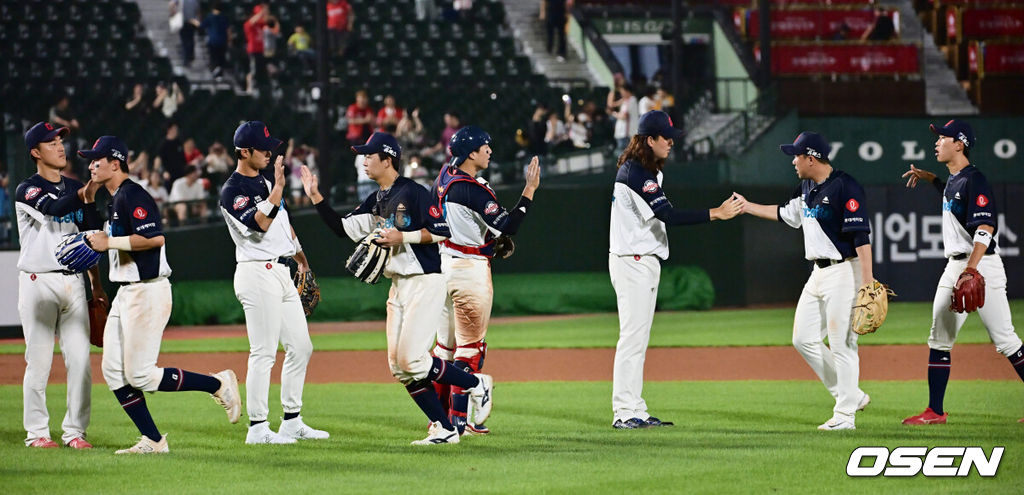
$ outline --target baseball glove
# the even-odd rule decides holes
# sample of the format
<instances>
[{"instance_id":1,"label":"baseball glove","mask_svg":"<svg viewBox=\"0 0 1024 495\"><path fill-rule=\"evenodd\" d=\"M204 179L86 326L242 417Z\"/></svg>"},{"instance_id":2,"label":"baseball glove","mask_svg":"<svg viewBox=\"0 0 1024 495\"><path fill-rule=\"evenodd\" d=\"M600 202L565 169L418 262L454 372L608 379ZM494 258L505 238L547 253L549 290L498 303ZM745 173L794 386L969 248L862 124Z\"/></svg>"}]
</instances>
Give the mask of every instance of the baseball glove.
<instances>
[{"instance_id":1,"label":"baseball glove","mask_svg":"<svg viewBox=\"0 0 1024 495\"><path fill-rule=\"evenodd\" d=\"M307 271L303 272L296 272L294 279L294 283L297 289L305 315L309 317L320 301L320 289L312 271Z\"/></svg>"},{"instance_id":2,"label":"baseball glove","mask_svg":"<svg viewBox=\"0 0 1024 495\"><path fill-rule=\"evenodd\" d=\"M86 243L86 235L90 234L92 231L64 235L60 243L56 246L55 255L59 263L69 271L77 273L81 273L96 265L99 261L102 254L94 250Z\"/></svg>"},{"instance_id":3,"label":"baseball glove","mask_svg":"<svg viewBox=\"0 0 1024 495\"><path fill-rule=\"evenodd\" d=\"M985 300L985 281L983 276L974 268L966 268L959 278L955 285L951 300L950 310L959 313L970 313L984 306Z\"/></svg>"},{"instance_id":4,"label":"baseball glove","mask_svg":"<svg viewBox=\"0 0 1024 495\"><path fill-rule=\"evenodd\" d=\"M353 253L346 261L346 269L360 280L368 284L375 284L383 273L391 254L391 249L372 242L378 237L377 232L372 232L361 240Z\"/></svg>"},{"instance_id":5,"label":"baseball glove","mask_svg":"<svg viewBox=\"0 0 1024 495\"><path fill-rule=\"evenodd\" d=\"M885 321L888 309L888 298L897 296L890 288L876 280L870 282L863 285L858 291L853 316L852 330L860 335L875 332Z\"/></svg>"},{"instance_id":6,"label":"baseball glove","mask_svg":"<svg viewBox=\"0 0 1024 495\"><path fill-rule=\"evenodd\" d=\"M103 347L104 330L107 318L109 307L109 303L105 298L99 297L93 297L88 300L88 310L90 329L90 343L98 347Z\"/></svg>"},{"instance_id":7,"label":"baseball glove","mask_svg":"<svg viewBox=\"0 0 1024 495\"><path fill-rule=\"evenodd\" d=\"M511 237L503 235L495 238L494 251L495 258L507 259L515 252L515 245Z\"/></svg>"}]
</instances>

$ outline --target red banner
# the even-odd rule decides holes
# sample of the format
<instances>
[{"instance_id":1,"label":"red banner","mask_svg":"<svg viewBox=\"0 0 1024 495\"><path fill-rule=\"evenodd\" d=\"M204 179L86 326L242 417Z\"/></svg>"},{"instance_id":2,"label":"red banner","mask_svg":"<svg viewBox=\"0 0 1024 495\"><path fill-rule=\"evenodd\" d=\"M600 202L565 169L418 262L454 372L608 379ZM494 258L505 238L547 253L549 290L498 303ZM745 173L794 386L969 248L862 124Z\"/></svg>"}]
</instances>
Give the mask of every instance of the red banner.
<instances>
[{"instance_id":1,"label":"red banner","mask_svg":"<svg viewBox=\"0 0 1024 495\"><path fill-rule=\"evenodd\" d=\"M972 38L1019 37L1024 35L1024 8L997 8L992 9L963 9L961 16L962 36Z\"/></svg>"},{"instance_id":2,"label":"red banner","mask_svg":"<svg viewBox=\"0 0 1024 495\"><path fill-rule=\"evenodd\" d=\"M771 12L771 36L775 39L823 38L831 39L837 35L841 27L844 23L849 29L842 39L857 39L875 24L875 14L871 9L860 10L775 10ZM752 10L747 13L746 25L748 38L755 38L759 36L759 10Z\"/></svg>"},{"instance_id":3,"label":"red banner","mask_svg":"<svg viewBox=\"0 0 1024 495\"><path fill-rule=\"evenodd\" d=\"M986 42L981 44L980 51L981 57L980 72L982 76L998 74L1024 74L1024 45L998 42Z\"/></svg>"},{"instance_id":4,"label":"red banner","mask_svg":"<svg viewBox=\"0 0 1024 495\"><path fill-rule=\"evenodd\" d=\"M837 73L842 74L872 74L877 75L910 74L919 72L918 48L914 45L844 45L824 46L810 45L772 45L772 73L780 75L801 75Z\"/></svg>"}]
</instances>

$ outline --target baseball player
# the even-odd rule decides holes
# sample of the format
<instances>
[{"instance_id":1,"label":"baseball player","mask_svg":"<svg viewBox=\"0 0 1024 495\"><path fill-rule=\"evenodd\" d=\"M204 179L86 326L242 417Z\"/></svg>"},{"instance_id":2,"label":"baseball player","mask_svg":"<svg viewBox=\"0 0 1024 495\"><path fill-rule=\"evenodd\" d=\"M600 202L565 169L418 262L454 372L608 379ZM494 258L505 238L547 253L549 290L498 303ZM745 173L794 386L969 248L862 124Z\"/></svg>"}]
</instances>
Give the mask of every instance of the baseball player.
<instances>
[{"instance_id":1,"label":"baseball player","mask_svg":"<svg viewBox=\"0 0 1024 495\"><path fill-rule=\"evenodd\" d=\"M668 259L669 251L665 225L687 225L734 218L741 211L742 202L730 197L717 208L694 210L679 209L672 206L661 186L663 177L662 169L674 143L683 133L674 127L668 115L661 111L651 111L640 117L638 130L619 157L611 208L609 260L609 273L616 295L620 329L613 370L613 427L617 429L631 429L673 425L648 414L646 404L642 397L644 362L654 315L661 269L660 260Z\"/></svg>"},{"instance_id":2,"label":"baseball player","mask_svg":"<svg viewBox=\"0 0 1024 495\"><path fill-rule=\"evenodd\" d=\"M233 137L237 167L221 189L220 206L230 234L236 246L235 295L244 308L250 351L248 362L246 407L250 422L246 444L293 444L299 439L328 439L330 433L307 426L301 418L302 394L307 366L313 350L301 301L290 276L288 259L293 257L302 273L309 270L309 264L291 224L282 196L286 185L282 155L274 163L272 180L260 173L268 167L272 153L282 142L272 137L266 125L258 121L241 123ZM285 348L285 356L281 378L281 399L284 416L278 432L271 431L267 421L270 378L279 343Z\"/></svg>"},{"instance_id":3,"label":"baseball player","mask_svg":"<svg viewBox=\"0 0 1024 495\"><path fill-rule=\"evenodd\" d=\"M870 402L870 397L859 388L859 359L856 333L852 331L852 314L858 288L868 281L873 281L869 217L863 188L852 176L833 168L829 159L830 146L823 136L812 132L803 132L790 144L780 145L782 152L793 157L792 163L801 182L789 200L777 206L747 203L743 211L764 219L781 221L794 228L802 228L806 259L814 262L813 270L803 289L796 308L793 331L793 345L819 377L836 402L831 419L818 426L819 431L855 430L855 414ZM827 336L830 344L826 346L822 340Z\"/></svg>"},{"instance_id":4,"label":"baseball player","mask_svg":"<svg viewBox=\"0 0 1024 495\"><path fill-rule=\"evenodd\" d=\"M50 439L48 411L46 405L46 388L52 362L54 337L58 336L67 371L67 410L63 423L63 443L75 449L92 448L85 438L90 418L91 394L90 348L85 288L80 274L65 270L53 254L63 235L100 227L94 196L99 184L90 181L87 186L59 174L67 165L62 139L69 131L64 127L56 127L48 122L39 122L24 134L26 147L37 168L37 173L17 186L15 205L21 248L17 267L20 271L18 308L26 343L26 366L23 387L23 422L27 435L24 443L31 447L53 448L59 445ZM94 297L106 299L98 274L98 269L94 267L88 271Z\"/></svg>"},{"instance_id":5,"label":"baseball player","mask_svg":"<svg viewBox=\"0 0 1024 495\"><path fill-rule=\"evenodd\" d=\"M409 394L431 422L427 438L412 442L414 446L459 443L459 433L452 424L436 393L431 382L453 385L471 391L477 409L491 409L491 402L483 403L483 398L490 395L492 377L484 374L473 375L430 354L437 330L442 325L446 291L437 244L448 232L440 211L427 189L399 174L401 148L397 140L388 133L376 132L363 145L351 147L354 152L365 157L363 164L368 177L379 185L379 189L369 194L361 205L344 217L332 210L318 190L318 180L305 166L302 170L303 185L324 222L340 237L347 236L357 242L379 229L382 237L378 242L392 250L383 274L392 280L387 306L388 365L392 373L406 388Z\"/></svg>"},{"instance_id":6,"label":"baseball player","mask_svg":"<svg viewBox=\"0 0 1024 495\"><path fill-rule=\"evenodd\" d=\"M485 338L493 300L490 261L494 254L497 237L514 235L524 220L540 181L540 170L537 157L533 157L526 171L526 184L519 202L510 210L503 208L484 179L475 177L477 173L488 168L492 151L490 145L491 137L479 127L471 125L459 129L450 140L451 161L441 170L434 185L442 216L448 224L451 236L440 243L441 269L445 277L447 294L445 320L449 323L438 331L434 355L472 373L480 372L486 352ZM479 434L489 433L478 410L474 410L472 421L467 417L469 398L464 387L451 386L451 421L460 432L467 431ZM485 404L491 397L483 397Z\"/></svg>"},{"instance_id":7,"label":"baseball player","mask_svg":"<svg viewBox=\"0 0 1024 495\"><path fill-rule=\"evenodd\" d=\"M923 413L903 419L904 425L946 424L948 415L943 406L944 393L950 376L951 360L950 350L969 313L954 311L951 307L952 291L973 273L979 273L984 280L984 299L978 313L997 351L1007 357L1017 373L1024 381L1024 347L1013 326L1006 293L1007 278L998 247L998 214L990 184L980 170L970 163L969 155L976 142L972 128L968 123L953 119L941 127L930 125L931 131L939 136L935 144L936 160L946 165L951 177L945 183L934 174L912 166L902 177L908 178L907 187L914 188L920 180L929 182L942 192L942 226L944 253L948 261L938 283L933 304L932 321L928 344L930 350L928 364L929 404Z\"/></svg>"},{"instance_id":8,"label":"baseball player","mask_svg":"<svg viewBox=\"0 0 1024 495\"><path fill-rule=\"evenodd\" d=\"M172 304L171 286L168 280L171 270L166 260L162 222L157 204L143 187L128 178L128 149L119 138L105 135L96 141L91 150L80 150L78 154L89 161L92 180L105 186L112 197L107 207L108 219L103 230L87 236L89 246L99 252L109 251L109 280L121 286L112 302L104 331L102 369L105 380L124 410L142 434L137 444L126 449L118 450L116 454L142 454L165 453L169 451L167 437L158 430L148 410L143 392L203 391L211 394L217 403L224 407L231 423L237 422L240 415L240 399L236 376L232 370L224 370L211 376L171 367L156 367L163 331L170 317Z\"/></svg>"}]
</instances>

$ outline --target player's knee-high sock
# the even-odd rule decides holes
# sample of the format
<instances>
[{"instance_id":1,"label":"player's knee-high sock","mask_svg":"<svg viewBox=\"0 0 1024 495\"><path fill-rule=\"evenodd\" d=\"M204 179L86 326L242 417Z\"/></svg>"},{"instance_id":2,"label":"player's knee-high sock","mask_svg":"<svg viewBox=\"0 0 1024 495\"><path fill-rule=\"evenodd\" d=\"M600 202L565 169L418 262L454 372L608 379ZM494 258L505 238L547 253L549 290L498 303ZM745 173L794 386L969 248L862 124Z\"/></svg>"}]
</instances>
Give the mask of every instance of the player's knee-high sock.
<instances>
[{"instance_id":1,"label":"player's knee-high sock","mask_svg":"<svg viewBox=\"0 0 1024 495\"><path fill-rule=\"evenodd\" d=\"M163 377L158 387L158 391L204 391L212 394L217 392L221 385L220 380L210 375L200 374L177 368L163 368Z\"/></svg>"},{"instance_id":2,"label":"player's knee-high sock","mask_svg":"<svg viewBox=\"0 0 1024 495\"><path fill-rule=\"evenodd\" d=\"M951 360L950 352L930 349L928 369L929 396L929 407L936 413L940 415L944 413L943 406L944 395L950 374Z\"/></svg>"},{"instance_id":3,"label":"player's knee-high sock","mask_svg":"<svg viewBox=\"0 0 1024 495\"><path fill-rule=\"evenodd\" d=\"M1008 357L1018 375L1024 380L1024 346L1023 346Z\"/></svg>"},{"instance_id":4,"label":"player's knee-high sock","mask_svg":"<svg viewBox=\"0 0 1024 495\"><path fill-rule=\"evenodd\" d=\"M143 392L130 386L126 386L112 391L124 410L142 434L154 441L159 442L162 436L156 426L147 407Z\"/></svg>"},{"instance_id":5,"label":"player's knee-high sock","mask_svg":"<svg viewBox=\"0 0 1024 495\"><path fill-rule=\"evenodd\" d=\"M440 422L445 429L452 430L453 426L449 420L439 399L431 388L429 380L420 380L406 385L406 389L414 401L421 409L431 422Z\"/></svg>"},{"instance_id":6,"label":"player's knee-high sock","mask_svg":"<svg viewBox=\"0 0 1024 495\"><path fill-rule=\"evenodd\" d=\"M451 405L451 385L441 383L435 381L433 384L436 393L442 406L445 411L450 411Z\"/></svg>"},{"instance_id":7,"label":"player's knee-high sock","mask_svg":"<svg viewBox=\"0 0 1024 495\"><path fill-rule=\"evenodd\" d=\"M479 384L479 379L460 366L455 365L442 360L434 356L432 365L428 373L427 379L444 384L456 386L465 389L473 388Z\"/></svg>"}]
</instances>

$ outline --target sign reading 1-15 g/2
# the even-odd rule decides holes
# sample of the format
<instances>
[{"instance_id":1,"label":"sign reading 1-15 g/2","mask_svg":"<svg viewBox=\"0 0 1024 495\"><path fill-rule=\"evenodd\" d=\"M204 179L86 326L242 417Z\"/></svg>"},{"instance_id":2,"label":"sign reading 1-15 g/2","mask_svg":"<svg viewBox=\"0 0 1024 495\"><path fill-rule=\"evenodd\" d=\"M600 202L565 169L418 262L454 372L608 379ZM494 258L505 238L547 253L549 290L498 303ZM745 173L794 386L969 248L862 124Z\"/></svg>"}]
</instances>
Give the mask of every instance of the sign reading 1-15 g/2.
<instances>
[{"instance_id":1,"label":"sign reading 1-15 g/2","mask_svg":"<svg viewBox=\"0 0 1024 495\"><path fill-rule=\"evenodd\" d=\"M659 34L670 26L670 20L666 19L640 19L620 18L618 19L608 19L597 21L595 24L598 30L603 34Z\"/></svg>"}]
</instances>

